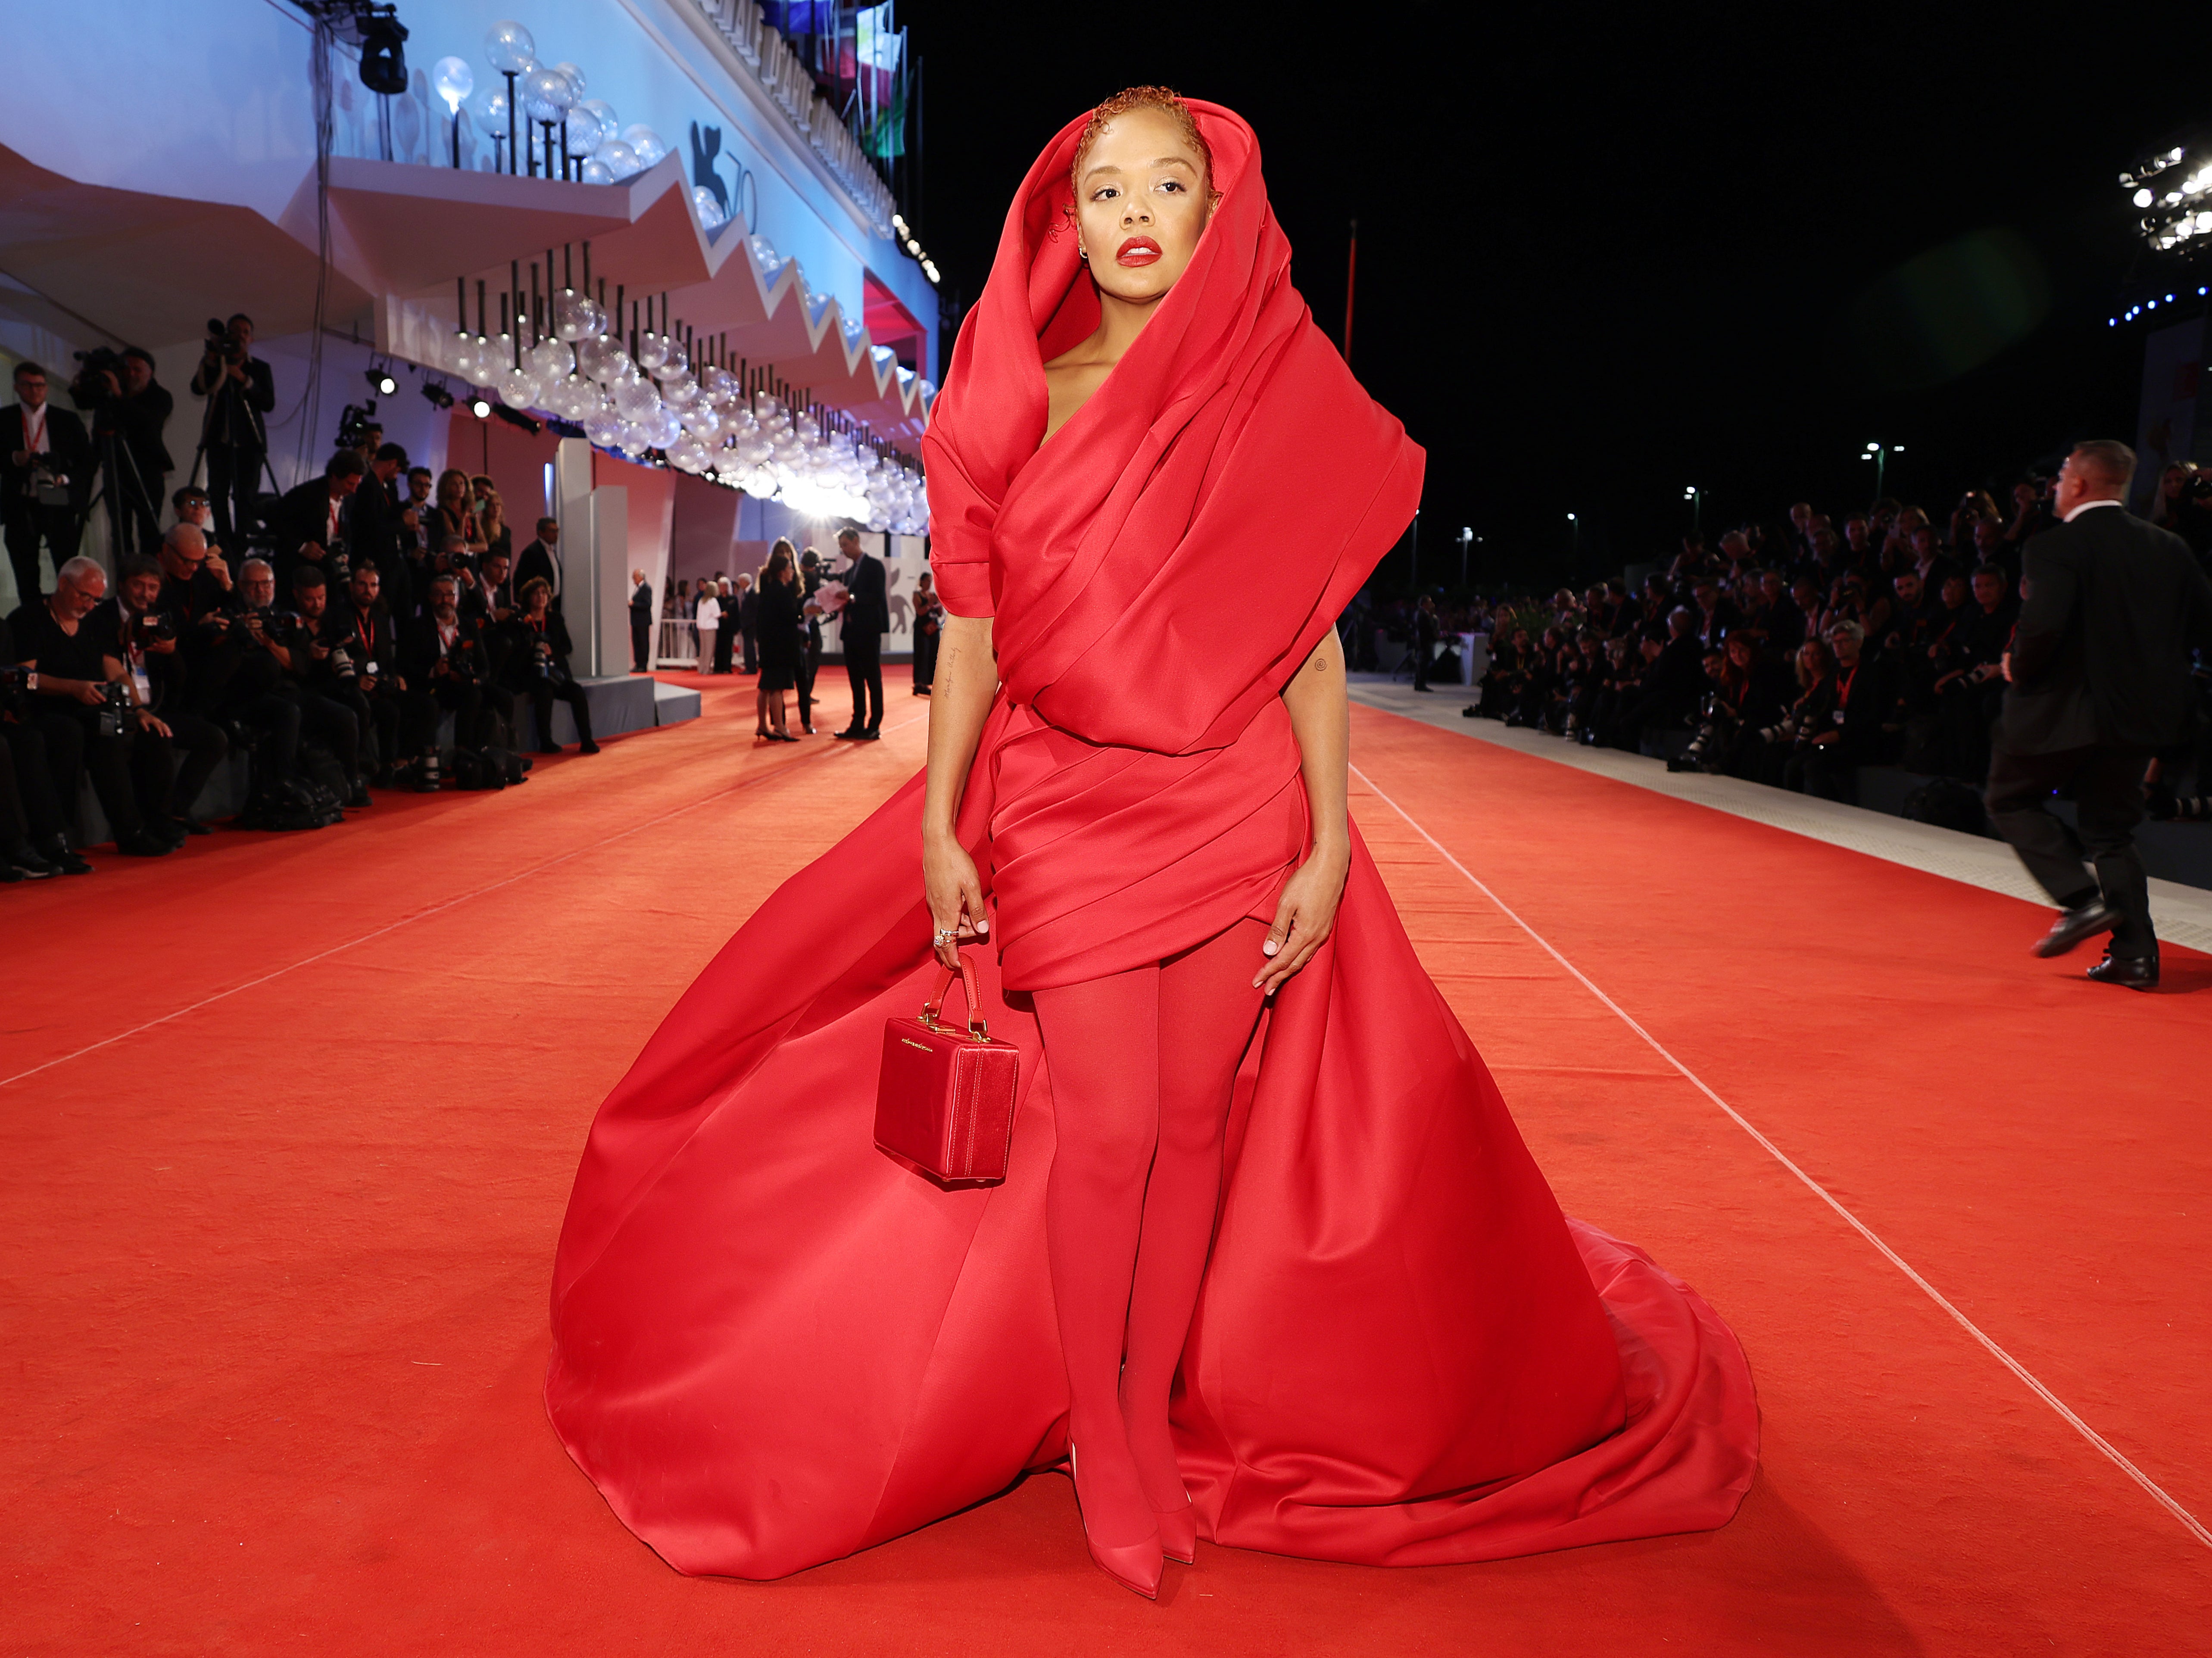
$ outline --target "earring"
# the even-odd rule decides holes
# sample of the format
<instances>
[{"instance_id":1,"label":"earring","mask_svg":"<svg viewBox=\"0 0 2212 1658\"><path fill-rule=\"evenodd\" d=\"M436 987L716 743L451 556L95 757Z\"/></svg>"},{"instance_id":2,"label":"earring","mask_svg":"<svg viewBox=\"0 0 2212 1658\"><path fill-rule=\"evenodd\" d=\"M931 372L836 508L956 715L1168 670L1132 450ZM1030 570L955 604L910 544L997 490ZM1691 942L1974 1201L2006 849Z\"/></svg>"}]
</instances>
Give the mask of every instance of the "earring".
<instances>
[{"instance_id":1,"label":"earring","mask_svg":"<svg viewBox=\"0 0 2212 1658\"><path fill-rule=\"evenodd\" d=\"M1079 258L1086 263L1088 259L1087 250L1079 244Z\"/></svg>"}]
</instances>

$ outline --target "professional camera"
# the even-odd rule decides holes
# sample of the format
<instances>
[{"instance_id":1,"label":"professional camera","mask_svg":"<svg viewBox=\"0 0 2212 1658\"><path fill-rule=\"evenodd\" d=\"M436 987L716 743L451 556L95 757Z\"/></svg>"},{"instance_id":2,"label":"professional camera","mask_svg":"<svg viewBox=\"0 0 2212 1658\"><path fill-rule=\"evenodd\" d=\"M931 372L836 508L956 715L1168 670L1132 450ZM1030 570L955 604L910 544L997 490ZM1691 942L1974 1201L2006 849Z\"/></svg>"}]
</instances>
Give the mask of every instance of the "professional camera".
<instances>
[{"instance_id":1,"label":"professional camera","mask_svg":"<svg viewBox=\"0 0 2212 1658\"><path fill-rule=\"evenodd\" d=\"M178 636L175 618L167 612L149 610L136 616L131 623L133 641L141 649L149 645L173 641Z\"/></svg>"},{"instance_id":2,"label":"professional camera","mask_svg":"<svg viewBox=\"0 0 2212 1658\"><path fill-rule=\"evenodd\" d=\"M247 611L240 617L242 623L250 616L259 621L261 636L268 641L288 649L300 641L304 631L303 619L295 612L271 610Z\"/></svg>"},{"instance_id":3,"label":"professional camera","mask_svg":"<svg viewBox=\"0 0 2212 1658\"><path fill-rule=\"evenodd\" d=\"M342 410L341 422L337 441L338 449L358 448L365 442L372 428L376 425L377 404L372 398L363 404L349 404Z\"/></svg>"},{"instance_id":4,"label":"professional camera","mask_svg":"<svg viewBox=\"0 0 2212 1658\"><path fill-rule=\"evenodd\" d=\"M97 711L97 733L103 738L118 738L126 735L134 728L132 718L133 710L128 692L120 681L107 681L101 686L101 700Z\"/></svg>"},{"instance_id":5,"label":"professional camera","mask_svg":"<svg viewBox=\"0 0 2212 1658\"><path fill-rule=\"evenodd\" d=\"M71 398L80 409L97 409L111 396L100 378L103 374L113 374L119 386L125 373L123 355L111 348L97 347L72 354L82 367L70 386Z\"/></svg>"},{"instance_id":6,"label":"professional camera","mask_svg":"<svg viewBox=\"0 0 2212 1658\"><path fill-rule=\"evenodd\" d=\"M533 665L536 677L550 685L556 688L570 682L572 675L554 653L550 647L541 638L535 642Z\"/></svg>"},{"instance_id":7,"label":"professional camera","mask_svg":"<svg viewBox=\"0 0 2212 1658\"><path fill-rule=\"evenodd\" d=\"M358 679L358 670L347 647L342 644L334 643L330 647L326 664L332 675L342 682L353 683Z\"/></svg>"},{"instance_id":8,"label":"professional camera","mask_svg":"<svg viewBox=\"0 0 2212 1658\"><path fill-rule=\"evenodd\" d=\"M59 470L56 458L50 452L37 452L29 456L23 493L40 505L49 507L67 506L70 501L68 476Z\"/></svg>"},{"instance_id":9,"label":"professional camera","mask_svg":"<svg viewBox=\"0 0 2212 1658\"><path fill-rule=\"evenodd\" d=\"M238 364L245 360L245 345L231 333L228 325L220 319L210 318L206 325L208 335L204 348L209 354L219 355L228 364Z\"/></svg>"}]
</instances>

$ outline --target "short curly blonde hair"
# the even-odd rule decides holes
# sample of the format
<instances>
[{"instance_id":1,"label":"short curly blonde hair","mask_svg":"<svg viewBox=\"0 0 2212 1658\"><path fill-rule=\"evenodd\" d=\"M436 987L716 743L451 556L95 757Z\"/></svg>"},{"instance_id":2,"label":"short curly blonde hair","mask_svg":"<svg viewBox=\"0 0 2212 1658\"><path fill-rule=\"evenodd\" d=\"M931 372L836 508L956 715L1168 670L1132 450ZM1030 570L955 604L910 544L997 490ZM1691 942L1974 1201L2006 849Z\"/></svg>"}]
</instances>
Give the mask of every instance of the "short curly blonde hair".
<instances>
[{"instance_id":1,"label":"short curly blonde hair","mask_svg":"<svg viewBox=\"0 0 2212 1658\"><path fill-rule=\"evenodd\" d=\"M1138 107L1151 107L1164 112L1177 124L1184 137L1201 160L1204 186L1210 191L1212 186L1212 155L1188 105L1177 93L1165 87L1147 85L1125 88L1095 106L1079 137L1070 169L1071 189L1080 197L1079 176L1085 158L1108 125L1117 117Z\"/></svg>"}]
</instances>

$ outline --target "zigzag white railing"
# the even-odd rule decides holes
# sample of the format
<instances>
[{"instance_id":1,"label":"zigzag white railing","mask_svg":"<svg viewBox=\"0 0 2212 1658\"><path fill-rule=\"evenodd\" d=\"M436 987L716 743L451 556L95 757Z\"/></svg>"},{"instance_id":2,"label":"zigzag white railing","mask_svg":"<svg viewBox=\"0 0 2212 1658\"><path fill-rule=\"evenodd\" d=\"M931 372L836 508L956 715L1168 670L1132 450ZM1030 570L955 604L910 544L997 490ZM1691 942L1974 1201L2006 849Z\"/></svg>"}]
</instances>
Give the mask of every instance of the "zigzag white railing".
<instances>
[{"instance_id":1,"label":"zigzag white railing","mask_svg":"<svg viewBox=\"0 0 2212 1658\"><path fill-rule=\"evenodd\" d=\"M694 0L699 9L758 81L863 211L878 235L891 239L896 202L868 155L815 87L806 69L776 30L767 26L757 0Z\"/></svg>"}]
</instances>

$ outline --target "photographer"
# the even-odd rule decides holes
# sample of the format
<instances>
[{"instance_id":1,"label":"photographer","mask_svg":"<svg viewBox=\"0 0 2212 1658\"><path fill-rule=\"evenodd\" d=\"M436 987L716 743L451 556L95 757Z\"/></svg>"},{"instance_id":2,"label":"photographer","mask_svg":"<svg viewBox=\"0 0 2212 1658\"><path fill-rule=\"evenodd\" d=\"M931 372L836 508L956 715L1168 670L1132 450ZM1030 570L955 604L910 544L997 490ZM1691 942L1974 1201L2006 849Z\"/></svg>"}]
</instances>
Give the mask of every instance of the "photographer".
<instances>
[{"instance_id":1,"label":"photographer","mask_svg":"<svg viewBox=\"0 0 2212 1658\"><path fill-rule=\"evenodd\" d=\"M356 738L352 765L347 765L347 779L352 786L344 805L362 808L369 804L369 774L384 766L380 758L390 747L378 743L378 721L369 710L369 699L361 694L361 676L345 638L345 630L330 613L330 587L313 564L303 564L292 580L292 604L300 613L302 647L292 653L292 676L310 708L319 700L344 712L353 720ZM308 730L303 715L300 730Z\"/></svg>"},{"instance_id":2,"label":"photographer","mask_svg":"<svg viewBox=\"0 0 2212 1658\"><path fill-rule=\"evenodd\" d=\"M319 635L325 643L343 647L354 673L353 690L368 710L370 724L362 729L374 737L374 781L381 786L392 786L401 750L399 734L407 702L407 684L398 671L398 654L392 616L380 598L380 577L374 566L362 566L352 571L344 600L325 616Z\"/></svg>"},{"instance_id":3,"label":"photographer","mask_svg":"<svg viewBox=\"0 0 2212 1658\"><path fill-rule=\"evenodd\" d=\"M238 313L223 325L210 320L208 340L190 388L193 394L207 399L202 436L217 538L225 545L243 547L268 449L264 419L274 407L273 380L269 366L251 355L254 331L251 318Z\"/></svg>"},{"instance_id":4,"label":"photographer","mask_svg":"<svg viewBox=\"0 0 2212 1658\"><path fill-rule=\"evenodd\" d=\"M94 411L93 440L117 532L116 556L151 550L158 541L158 503L167 493L167 476L174 468L162 435L173 409L173 396L155 380L155 364L150 354L134 345L118 354L103 349L81 355L85 366L70 388L77 406Z\"/></svg>"},{"instance_id":5,"label":"photographer","mask_svg":"<svg viewBox=\"0 0 2212 1658\"><path fill-rule=\"evenodd\" d=\"M16 403L0 411L0 515L20 604L28 604L43 596L39 560L43 547L57 569L73 554L78 514L87 497L93 468L91 441L77 416L49 404L47 376L40 366L27 361L17 364L12 377Z\"/></svg>"},{"instance_id":6,"label":"photographer","mask_svg":"<svg viewBox=\"0 0 2212 1658\"><path fill-rule=\"evenodd\" d=\"M38 697L30 686L35 670L20 659L8 622L0 619L0 862L15 875L0 874L0 880L90 873L93 866L69 849L62 800L74 801L82 770L82 742L72 722L60 721L69 742L65 754L49 748L46 731L38 721Z\"/></svg>"},{"instance_id":7,"label":"photographer","mask_svg":"<svg viewBox=\"0 0 2212 1658\"><path fill-rule=\"evenodd\" d=\"M1948 774L1968 782L1984 779L1988 770L1991 732L2002 711L2004 689L2002 660L2017 619L2017 607L2010 598L2008 580L2002 566L1985 564L1976 568L1972 580L1972 600L1932 647L1935 702L1945 747Z\"/></svg>"},{"instance_id":8,"label":"photographer","mask_svg":"<svg viewBox=\"0 0 2212 1658\"><path fill-rule=\"evenodd\" d=\"M441 574L429 582L427 612L401 632L400 662L411 685L404 710L408 717L400 741L410 755L424 755L434 750L439 710L454 714L456 744L481 749L489 742L491 712L486 705L488 662L481 629L459 613L457 577ZM500 690L499 695L511 709L512 696Z\"/></svg>"},{"instance_id":9,"label":"photographer","mask_svg":"<svg viewBox=\"0 0 2212 1658\"><path fill-rule=\"evenodd\" d=\"M167 744L168 729L156 716L133 706L120 664L106 654L86 620L106 593L106 574L94 561L81 556L64 562L52 595L29 603L9 618L15 652L34 665L39 677L32 722L40 726L51 752L62 756L69 771L60 805L73 809L77 772L68 756L80 753L121 853L156 858L174 850L185 838L182 828L149 824L133 787L138 745Z\"/></svg>"},{"instance_id":10,"label":"photographer","mask_svg":"<svg viewBox=\"0 0 2212 1658\"><path fill-rule=\"evenodd\" d=\"M508 626L515 645L507 659L507 684L516 694L527 694L532 707L539 754L557 754L562 750L552 740L553 702L557 699L568 704L580 738L580 752L591 755L600 751L592 732L588 696L570 672L571 641L562 617L550 608L551 585L541 576L524 582L521 597L525 610Z\"/></svg>"},{"instance_id":11,"label":"photographer","mask_svg":"<svg viewBox=\"0 0 2212 1658\"><path fill-rule=\"evenodd\" d=\"M170 740L167 745L140 744L132 756L141 802L151 823L173 823L189 834L208 834L207 828L191 816L191 808L204 785L228 752L228 738L217 724L186 708L187 665L179 648L185 619L160 607L166 580L161 563L133 555L125 564L114 596L94 609L88 623L106 656L119 668L134 706L158 718Z\"/></svg>"},{"instance_id":12,"label":"photographer","mask_svg":"<svg viewBox=\"0 0 2212 1658\"><path fill-rule=\"evenodd\" d=\"M350 574L343 526L348 500L359 489L368 469L357 452L341 448L327 460L324 474L286 491L271 515L270 525L276 552L276 575L289 587L290 578L304 561L323 569L327 580L344 580Z\"/></svg>"},{"instance_id":13,"label":"photographer","mask_svg":"<svg viewBox=\"0 0 2212 1658\"><path fill-rule=\"evenodd\" d=\"M1894 657L1864 655L1864 630L1855 622L1841 621L1831 627L1827 640L1835 660L1835 695L1827 729L1812 731L1808 742L1791 761L1794 774L1790 785L1800 792L1853 805L1857 767L1888 763L1894 759L1903 727L1902 683Z\"/></svg>"},{"instance_id":14,"label":"photographer","mask_svg":"<svg viewBox=\"0 0 2212 1658\"><path fill-rule=\"evenodd\" d=\"M270 562L256 556L241 567L237 594L238 607L208 619L216 635L207 649L207 695L212 713L259 730L266 738L260 754L277 774L289 776L295 772L302 717L300 704L289 695L292 650L298 642L297 617L274 611L275 580Z\"/></svg>"}]
</instances>

